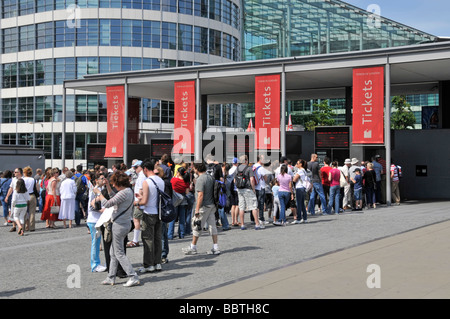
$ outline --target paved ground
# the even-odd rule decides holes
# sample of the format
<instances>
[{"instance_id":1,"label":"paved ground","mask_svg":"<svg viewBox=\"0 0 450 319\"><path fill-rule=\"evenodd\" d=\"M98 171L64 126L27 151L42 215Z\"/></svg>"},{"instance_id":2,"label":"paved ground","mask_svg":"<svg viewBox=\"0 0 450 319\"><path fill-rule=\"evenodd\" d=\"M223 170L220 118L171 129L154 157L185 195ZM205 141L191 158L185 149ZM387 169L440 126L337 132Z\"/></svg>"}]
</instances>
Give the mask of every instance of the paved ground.
<instances>
[{"instance_id":1,"label":"paved ground","mask_svg":"<svg viewBox=\"0 0 450 319\"><path fill-rule=\"evenodd\" d=\"M210 237L205 234L199 240L199 255L185 257L180 250L189 244L191 238L177 239L170 242L169 263L164 265L161 273L141 275L141 286L126 289L121 285L126 279L118 279L116 286L103 286L99 283L106 277L106 273L91 273L89 267L90 237L85 226L72 229L45 230L43 222L38 222L36 231L20 238L16 233L9 233L7 227L0 227L1 246L0 251L0 298L60 299L87 298L111 299L134 298L169 299L206 298L269 299L284 298L450 298L450 243L449 239L450 219L449 202L416 202L412 201L398 206L378 208L361 212L349 212L339 216L314 216L309 218L310 223L283 227L267 226L265 230L259 231L252 230L247 213L248 230L243 231L236 229L226 232L219 231L219 244L223 254L216 256L206 254L212 245ZM136 268L141 267L142 247L127 250L127 254ZM367 283L369 276L372 283L381 283L381 288L368 288ZM379 269L374 272L368 272L368 265L378 265Z\"/></svg>"}]
</instances>

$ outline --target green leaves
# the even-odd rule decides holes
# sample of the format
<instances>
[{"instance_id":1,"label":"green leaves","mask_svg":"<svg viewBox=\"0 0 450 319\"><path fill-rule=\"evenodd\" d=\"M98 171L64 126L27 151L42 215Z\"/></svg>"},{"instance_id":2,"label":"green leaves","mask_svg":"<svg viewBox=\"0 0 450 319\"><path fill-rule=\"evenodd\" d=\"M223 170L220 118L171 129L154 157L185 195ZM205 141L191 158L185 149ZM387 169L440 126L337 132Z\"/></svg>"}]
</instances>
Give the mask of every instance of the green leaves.
<instances>
[{"instance_id":1,"label":"green leaves","mask_svg":"<svg viewBox=\"0 0 450 319\"><path fill-rule=\"evenodd\" d=\"M414 128L414 124L416 124L416 119L412 110L411 111L411 106L406 100L406 96L394 96L392 99L392 106L395 111L391 115L391 128L398 130L404 130L410 128Z\"/></svg>"}]
</instances>

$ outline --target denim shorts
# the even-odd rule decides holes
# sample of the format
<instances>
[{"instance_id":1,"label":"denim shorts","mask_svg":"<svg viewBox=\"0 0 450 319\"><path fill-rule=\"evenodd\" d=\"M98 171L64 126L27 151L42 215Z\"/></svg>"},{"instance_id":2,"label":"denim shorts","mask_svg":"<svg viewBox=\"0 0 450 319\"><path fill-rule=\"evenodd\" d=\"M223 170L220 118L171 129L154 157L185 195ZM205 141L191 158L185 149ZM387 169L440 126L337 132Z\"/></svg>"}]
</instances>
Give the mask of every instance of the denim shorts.
<instances>
[{"instance_id":1,"label":"denim shorts","mask_svg":"<svg viewBox=\"0 0 450 319\"><path fill-rule=\"evenodd\" d=\"M362 189L357 189L359 190L354 190L354 199L357 200L362 200Z\"/></svg>"}]
</instances>

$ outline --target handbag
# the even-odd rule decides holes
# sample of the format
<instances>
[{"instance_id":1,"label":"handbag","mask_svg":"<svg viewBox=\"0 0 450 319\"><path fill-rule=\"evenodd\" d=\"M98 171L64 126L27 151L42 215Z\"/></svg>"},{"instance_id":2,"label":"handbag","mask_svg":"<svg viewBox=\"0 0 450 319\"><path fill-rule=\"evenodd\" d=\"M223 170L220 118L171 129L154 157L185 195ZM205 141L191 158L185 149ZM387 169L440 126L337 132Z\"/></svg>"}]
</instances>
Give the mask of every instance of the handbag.
<instances>
[{"instance_id":1,"label":"handbag","mask_svg":"<svg viewBox=\"0 0 450 319\"><path fill-rule=\"evenodd\" d=\"M51 214L56 215L54 214L59 214L60 208L60 207L61 206L57 205L57 201L55 200L53 205L51 206L50 213Z\"/></svg>"},{"instance_id":2,"label":"handbag","mask_svg":"<svg viewBox=\"0 0 450 319\"><path fill-rule=\"evenodd\" d=\"M174 191L173 192L172 196L173 206L176 207L182 204L183 200L184 200L184 196L181 194Z\"/></svg>"},{"instance_id":3,"label":"handbag","mask_svg":"<svg viewBox=\"0 0 450 319\"><path fill-rule=\"evenodd\" d=\"M104 232L104 241L108 243L112 241L112 225L114 221L128 211L131 206L132 206L134 201L132 201L130 206L122 212L114 219L111 218L109 221L104 224L105 229Z\"/></svg>"}]
</instances>

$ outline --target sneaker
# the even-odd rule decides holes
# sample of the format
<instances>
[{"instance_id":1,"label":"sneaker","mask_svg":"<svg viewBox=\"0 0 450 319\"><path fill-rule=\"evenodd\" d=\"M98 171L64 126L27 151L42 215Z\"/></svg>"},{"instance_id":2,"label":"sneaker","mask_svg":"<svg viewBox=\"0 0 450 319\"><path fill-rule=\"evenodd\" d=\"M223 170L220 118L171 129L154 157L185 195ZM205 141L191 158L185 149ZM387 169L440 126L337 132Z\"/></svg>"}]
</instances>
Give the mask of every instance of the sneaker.
<instances>
[{"instance_id":1,"label":"sneaker","mask_svg":"<svg viewBox=\"0 0 450 319\"><path fill-rule=\"evenodd\" d=\"M136 286L140 284L140 281L138 277L136 276L131 277L125 284L122 285L125 287L129 287Z\"/></svg>"},{"instance_id":2,"label":"sneaker","mask_svg":"<svg viewBox=\"0 0 450 319\"><path fill-rule=\"evenodd\" d=\"M262 225L255 225L254 229L256 230L260 230L264 228L263 227Z\"/></svg>"},{"instance_id":3,"label":"sneaker","mask_svg":"<svg viewBox=\"0 0 450 319\"><path fill-rule=\"evenodd\" d=\"M161 260L162 264L165 264L169 262L168 258L167 257L163 257Z\"/></svg>"},{"instance_id":4,"label":"sneaker","mask_svg":"<svg viewBox=\"0 0 450 319\"><path fill-rule=\"evenodd\" d=\"M246 230L248 228L245 226L241 226L240 230L241 229L242 230Z\"/></svg>"},{"instance_id":5,"label":"sneaker","mask_svg":"<svg viewBox=\"0 0 450 319\"><path fill-rule=\"evenodd\" d=\"M266 221L259 220L260 225L264 225L269 224L269 223L270 222Z\"/></svg>"},{"instance_id":6,"label":"sneaker","mask_svg":"<svg viewBox=\"0 0 450 319\"><path fill-rule=\"evenodd\" d=\"M161 264L157 264L155 267L155 270L158 271L162 271L162 267Z\"/></svg>"},{"instance_id":7,"label":"sneaker","mask_svg":"<svg viewBox=\"0 0 450 319\"><path fill-rule=\"evenodd\" d=\"M211 250L211 254L216 255L222 254L220 253L222 252L218 249L216 249L212 248Z\"/></svg>"},{"instance_id":8,"label":"sneaker","mask_svg":"<svg viewBox=\"0 0 450 319\"><path fill-rule=\"evenodd\" d=\"M107 269L108 268L102 265L98 265L93 271L94 272L105 272Z\"/></svg>"},{"instance_id":9,"label":"sneaker","mask_svg":"<svg viewBox=\"0 0 450 319\"><path fill-rule=\"evenodd\" d=\"M279 221L275 221L274 223L273 221L273 225L277 226L281 226L282 223Z\"/></svg>"},{"instance_id":10,"label":"sneaker","mask_svg":"<svg viewBox=\"0 0 450 319\"><path fill-rule=\"evenodd\" d=\"M150 267L145 268L147 267L143 267L139 268L138 272L140 273L155 272L156 268L155 270L155 266L148 266Z\"/></svg>"},{"instance_id":11,"label":"sneaker","mask_svg":"<svg viewBox=\"0 0 450 319\"><path fill-rule=\"evenodd\" d=\"M185 255L193 255L197 254L197 249L193 249L189 246L190 247L184 248L182 250Z\"/></svg>"},{"instance_id":12,"label":"sneaker","mask_svg":"<svg viewBox=\"0 0 450 319\"><path fill-rule=\"evenodd\" d=\"M115 279L113 278L108 277L100 284L105 285L114 285L115 283Z\"/></svg>"}]
</instances>

